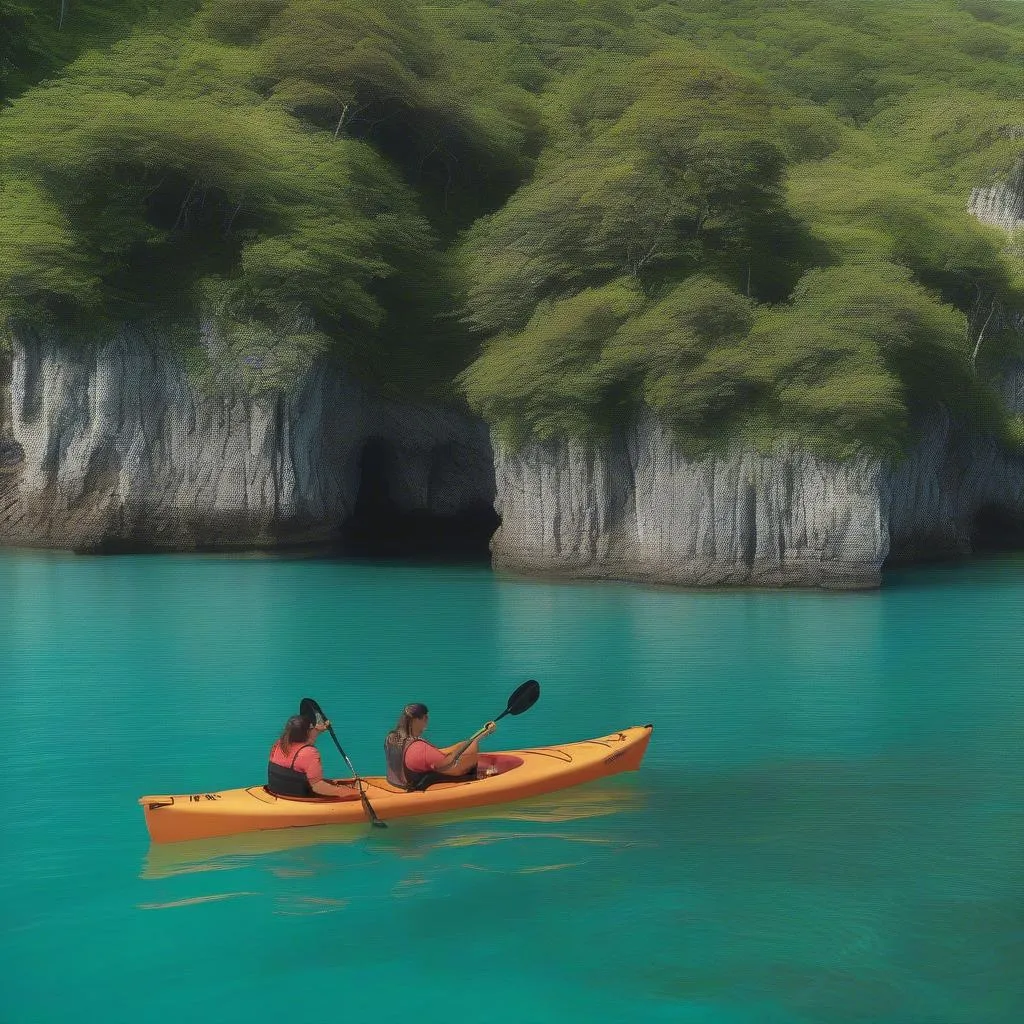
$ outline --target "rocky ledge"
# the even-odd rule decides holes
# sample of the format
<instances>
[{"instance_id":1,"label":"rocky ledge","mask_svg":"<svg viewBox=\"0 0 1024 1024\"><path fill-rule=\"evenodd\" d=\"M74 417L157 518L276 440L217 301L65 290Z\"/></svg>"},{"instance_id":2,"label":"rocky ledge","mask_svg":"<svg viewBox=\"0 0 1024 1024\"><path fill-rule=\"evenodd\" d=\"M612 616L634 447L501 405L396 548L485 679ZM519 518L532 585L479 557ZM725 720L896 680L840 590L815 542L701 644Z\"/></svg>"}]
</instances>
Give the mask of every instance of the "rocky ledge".
<instances>
[{"instance_id":1,"label":"rocky ledge","mask_svg":"<svg viewBox=\"0 0 1024 1024\"><path fill-rule=\"evenodd\" d=\"M688 585L875 587L884 564L972 551L982 528L1024 545L1024 457L957 425L943 414L922 425L918 445L896 465L866 456L835 464L790 446L762 454L736 445L719 455L693 461L683 456L653 416L645 416L598 448L570 440L509 451L490 441L486 425L457 409L387 400L331 365L312 368L291 393L256 398L240 393L208 395L194 388L181 361L155 337L128 329L98 349L26 331L15 339L10 359L0 363L0 544L61 547L87 551L129 549L196 550L332 544L354 523L395 533L409 530L402 513L420 513L461 526L460 515L495 508L501 521L490 543L495 566L533 574L620 578ZM975 190L969 207L980 220L1009 231L1024 228L1024 163L1003 183ZM1024 414L1024 363L1007 367L1003 394L1009 407Z\"/></svg>"}]
</instances>

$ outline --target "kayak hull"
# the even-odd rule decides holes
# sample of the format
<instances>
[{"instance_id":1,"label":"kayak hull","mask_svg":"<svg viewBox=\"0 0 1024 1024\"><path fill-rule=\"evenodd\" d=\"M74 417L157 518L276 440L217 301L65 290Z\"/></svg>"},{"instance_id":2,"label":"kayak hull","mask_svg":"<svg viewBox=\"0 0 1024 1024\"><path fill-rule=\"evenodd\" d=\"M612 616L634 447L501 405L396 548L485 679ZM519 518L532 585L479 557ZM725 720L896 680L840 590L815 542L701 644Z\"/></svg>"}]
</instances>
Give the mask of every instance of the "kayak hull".
<instances>
[{"instance_id":1,"label":"kayak hull","mask_svg":"<svg viewBox=\"0 0 1024 1024\"><path fill-rule=\"evenodd\" d=\"M652 726L632 727L604 737L556 746L480 754L480 765L496 768L498 773L472 781L436 784L421 792L405 792L389 785L383 777L364 777L365 792L381 820L441 813L526 799L639 768L648 747ZM258 786L216 792L142 796L139 800L152 843L173 843L275 829L334 824L361 824L369 820L355 783L340 797L289 798L277 796Z\"/></svg>"}]
</instances>

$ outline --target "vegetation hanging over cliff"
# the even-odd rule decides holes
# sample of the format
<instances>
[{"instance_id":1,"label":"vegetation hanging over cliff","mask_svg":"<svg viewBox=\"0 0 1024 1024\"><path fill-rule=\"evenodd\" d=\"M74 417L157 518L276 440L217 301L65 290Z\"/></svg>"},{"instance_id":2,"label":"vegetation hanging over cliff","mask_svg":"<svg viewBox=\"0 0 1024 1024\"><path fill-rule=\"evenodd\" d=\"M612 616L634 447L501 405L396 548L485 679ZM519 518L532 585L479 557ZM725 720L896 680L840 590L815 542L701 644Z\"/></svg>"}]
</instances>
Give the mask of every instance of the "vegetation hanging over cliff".
<instances>
[{"instance_id":1,"label":"vegetation hanging over cliff","mask_svg":"<svg viewBox=\"0 0 1024 1024\"><path fill-rule=\"evenodd\" d=\"M762 442L790 435L838 456L863 446L890 453L905 445L913 415L943 401L999 427L1002 409L987 381L1016 339L993 310L1024 305L1023 256L1004 232L978 223L966 210L971 189L1005 180L1024 147L1024 6L998 0L933 0L912 6L861 2L839 9L824 0L630 0L219 0L157 7L132 35L106 48L86 49L57 76L26 89L84 46L107 45L114 11L142 13L127 0L71 4L81 34L54 55L55 27L19 0L0 0L0 23L14 26L0 50L1 86L18 97L0 116L0 316L11 322L54 322L84 334L157 316L185 326L194 361L254 390L285 386L317 357L332 352L387 386L435 392L455 387L512 442L572 435L594 437L648 405L696 452L736 435Z\"/></svg>"}]
</instances>

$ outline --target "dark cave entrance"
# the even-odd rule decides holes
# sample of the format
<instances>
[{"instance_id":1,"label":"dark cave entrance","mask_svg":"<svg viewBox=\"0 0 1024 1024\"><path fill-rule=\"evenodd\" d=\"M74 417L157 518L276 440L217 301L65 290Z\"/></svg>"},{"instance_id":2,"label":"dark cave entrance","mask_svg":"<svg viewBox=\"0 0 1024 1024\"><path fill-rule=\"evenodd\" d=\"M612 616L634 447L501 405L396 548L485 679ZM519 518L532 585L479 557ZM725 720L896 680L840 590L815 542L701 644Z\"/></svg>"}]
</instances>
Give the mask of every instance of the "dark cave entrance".
<instances>
[{"instance_id":1,"label":"dark cave entrance","mask_svg":"<svg viewBox=\"0 0 1024 1024\"><path fill-rule=\"evenodd\" d=\"M500 521L493 507L493 480L490 481L490 500L475 502L450 515L437 514L429 511L403 509L396 500L394 481L400 477L399 457L392 444L380 439L369 439L363 448L360 461L360 483L354 510L340 531L339 546L344 556L375 559L489 561L489 542ZM446 463L445 451L433 453L430 488L441 487L456 469Z\"/></svg>"},{"instance_id":2,"label":"dark cave entrance","mask_svg":"<svg viewBox=\"0 0 1024 1024\"><path fill-rule=\"evenodd\" d=\"M974 552L998 552L1024 549L1024 512L1010 510L1003 507L987 506L982 508L975 514L972 524L971 544Z\"/></svg>"}]
</instances>

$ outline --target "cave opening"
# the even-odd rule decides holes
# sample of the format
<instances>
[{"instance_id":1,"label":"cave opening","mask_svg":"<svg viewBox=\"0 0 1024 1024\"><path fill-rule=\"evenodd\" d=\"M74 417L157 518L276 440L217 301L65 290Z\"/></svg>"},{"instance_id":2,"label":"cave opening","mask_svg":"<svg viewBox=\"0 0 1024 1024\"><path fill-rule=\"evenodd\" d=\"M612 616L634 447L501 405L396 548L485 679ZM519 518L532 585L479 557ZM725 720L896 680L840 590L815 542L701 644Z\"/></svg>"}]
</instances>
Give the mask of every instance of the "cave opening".
<instances>
[{"instance_id":1,"label":"cave opening","mask_svg":"<svg viewBox=\"0 0 1024 1024\"><path fill-rule=\"evenodd\" d=\"M445 561L489 561L489 542L500 521L491 501L477 501L448 516L424 510L402 508L396 497L394 483L400 471L398 455L393 446L382 439L369 439L363 448L360 461L360 482L354 509L340 531L339 548L345 556L358 558ZM443 486L446 466L435 466L431 478L438 477L438 486Z\"/></svg>"},{"instance_id":2,"label":"cave opening","mask_svg":"<svg viewBox=\"0 0 1024 1024\"><path fill-rule=\"evenodd\" d=\"M1017 511L998 506L987 506L980 509L973 518L971 544L975 552L997 552L1024 549L1024 511Z\"/></svg>"}]
</instances>

